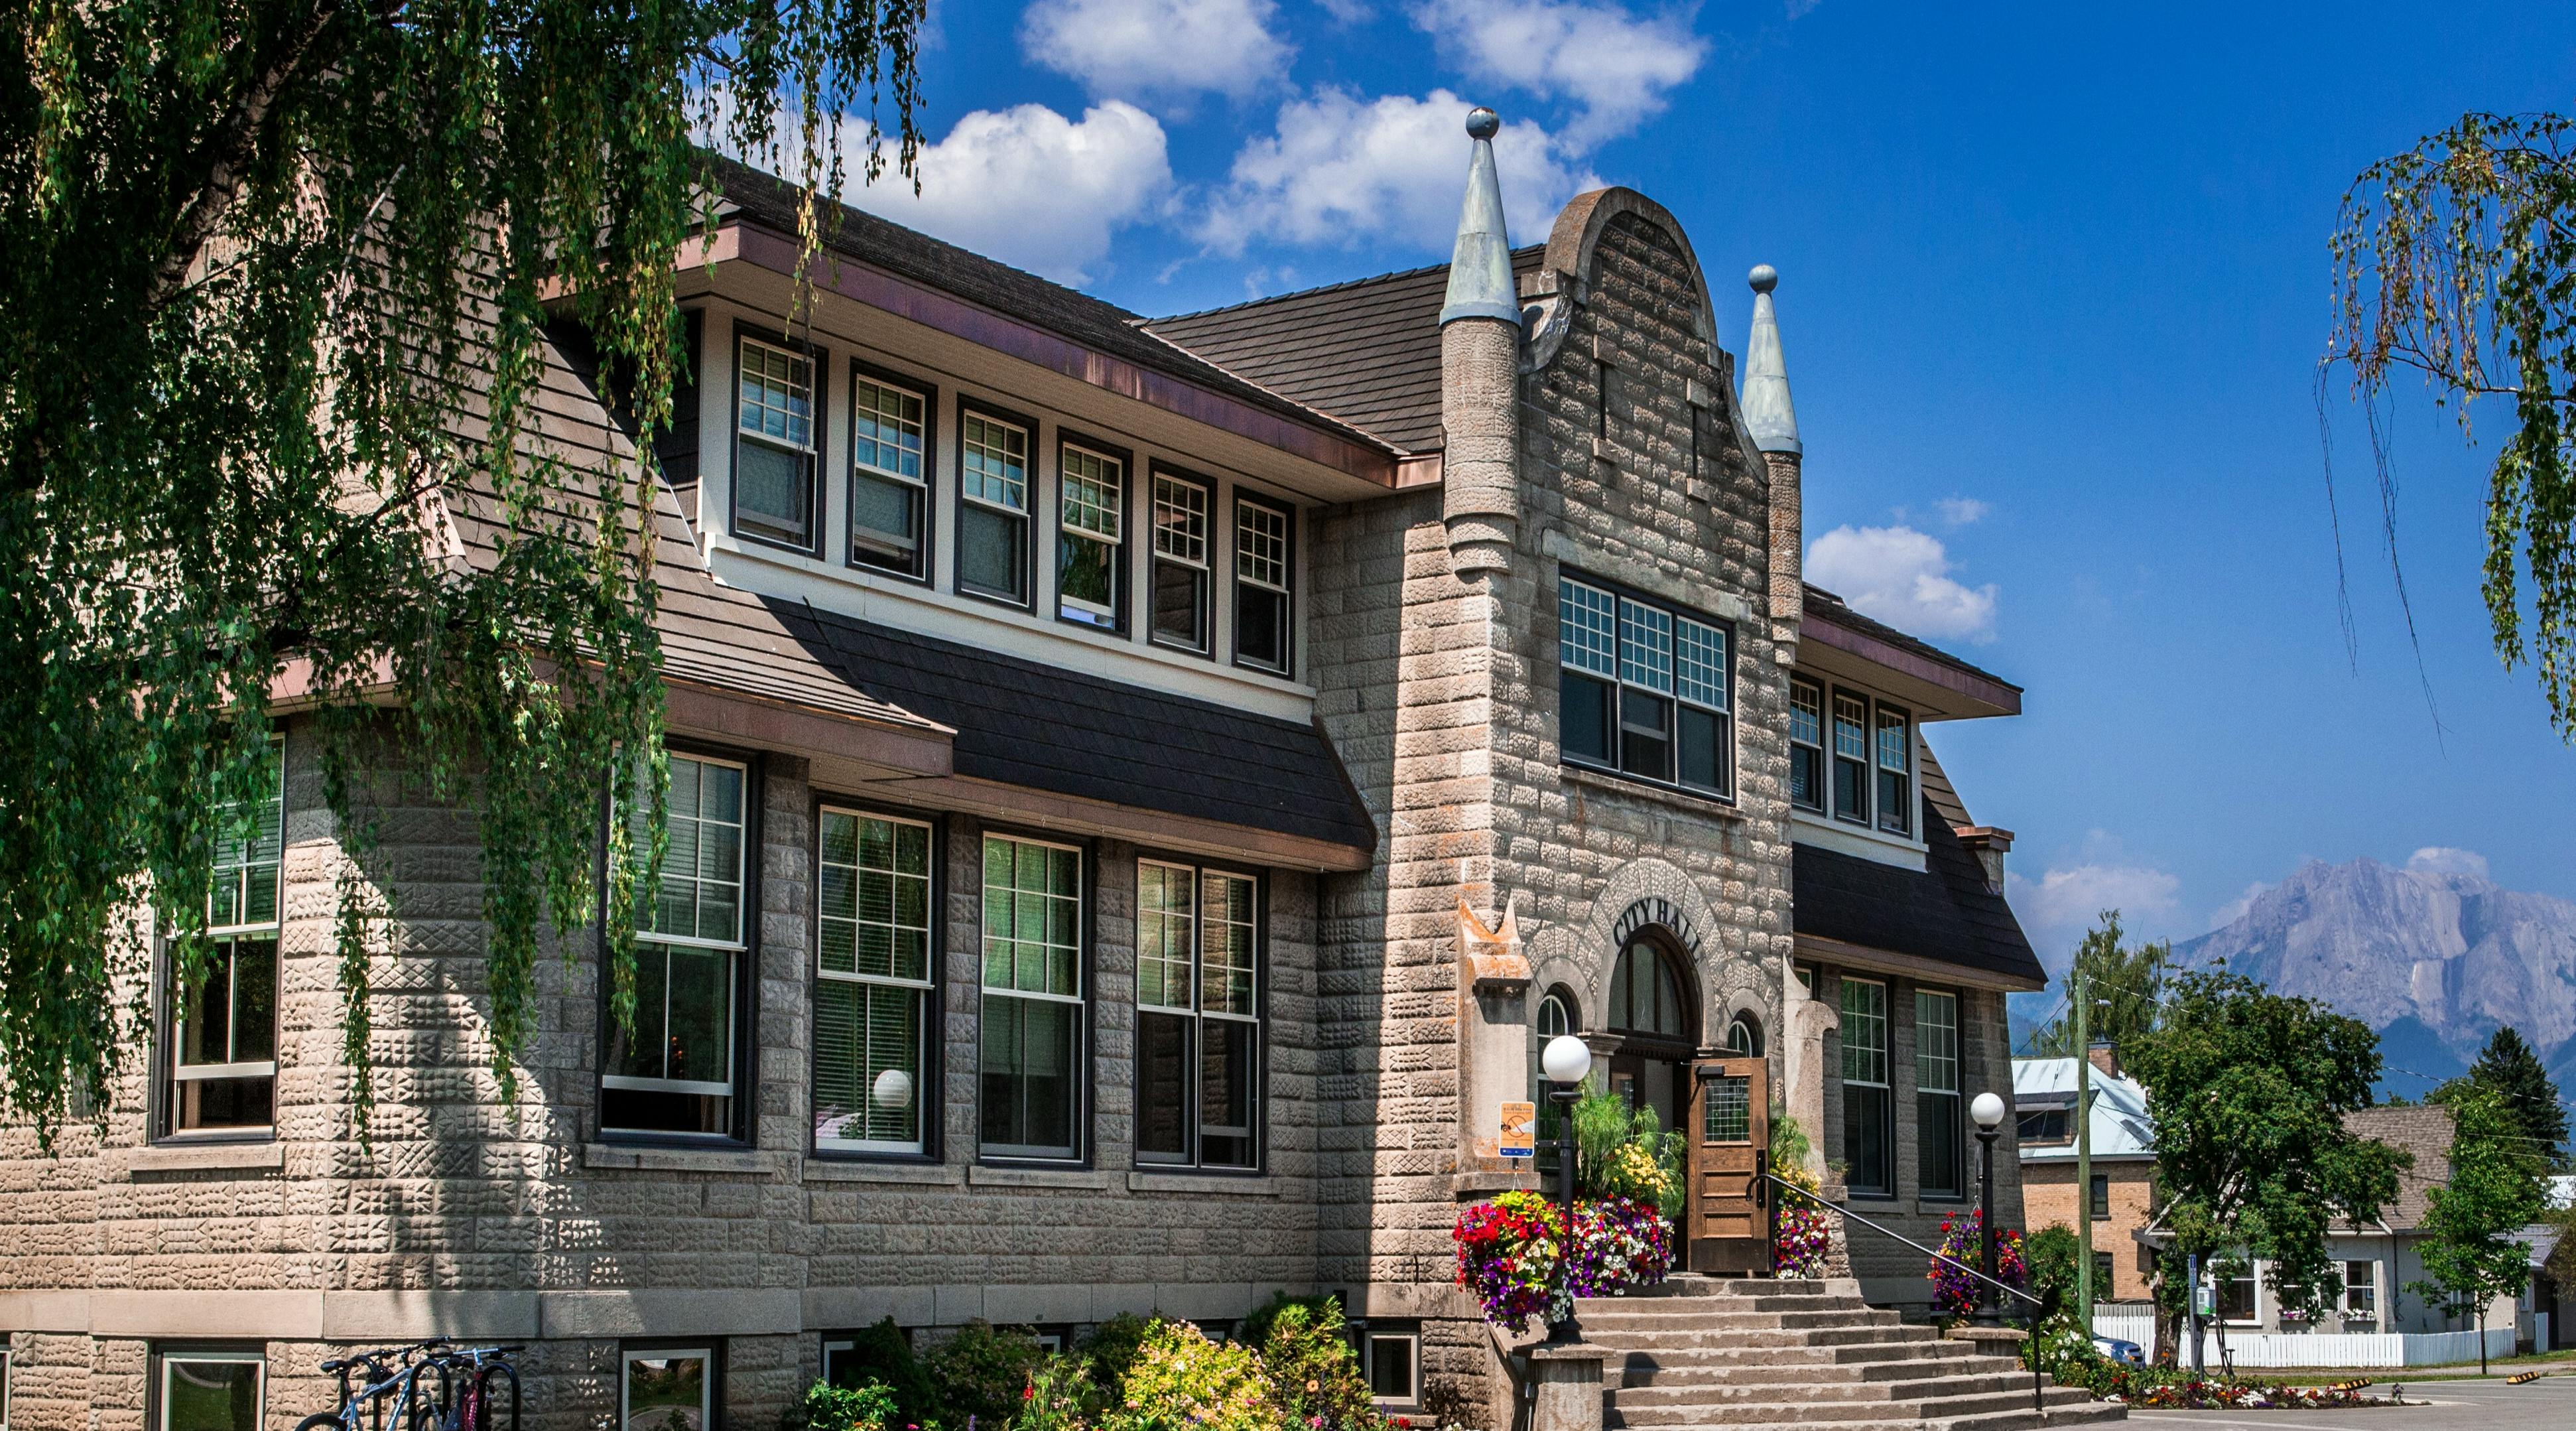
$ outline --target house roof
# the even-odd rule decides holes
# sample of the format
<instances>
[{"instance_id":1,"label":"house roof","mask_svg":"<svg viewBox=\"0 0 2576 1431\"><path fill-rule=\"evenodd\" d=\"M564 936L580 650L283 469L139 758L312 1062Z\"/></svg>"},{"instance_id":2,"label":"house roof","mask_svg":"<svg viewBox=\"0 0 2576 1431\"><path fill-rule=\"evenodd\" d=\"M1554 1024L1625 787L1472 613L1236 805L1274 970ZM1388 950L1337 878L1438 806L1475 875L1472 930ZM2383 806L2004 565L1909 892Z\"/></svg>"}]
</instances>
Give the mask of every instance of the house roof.
<instances>
[{"instance_id":1,"label":"house roof","mask_svg":"<svg viewBox=\"0 0 2576 1431\"><path fill-rule=\"evenodd\" d=\"M2133 1079L2094 1068L2092 1075L2091 1156L2096 1159L2151 1159L2154 1155L2152 1128L2143 1087ZM2079 1058L2058 1057L2013 1059L2014 1102L2018 1109L2074 1106ZM2020 1144L2020 1156L2023 1162L2073 1161L2077 1153L2071 1139L2068 1143Z\"/></svg>"},{"instance_id":2,"label":"house roof","mask_svg":"<svg viewBox=\"0 0 2576 1431\"><path fill-rule=\"evenodd\" d=\"M1802 842L1793 845L1792 913L1794 933L1925 959L2041 985L2046 975L2003 895L1988 886L1984 869L1927 798L1920 806L1927 847L1926 869L1918 871Z\"/></svg>"},{"instance_id":3,"label":"house roof","mask_svg":"<svg viewBox=\"0 0 2576 1431\"><path fill-rule=\"evenodd\" d=\"M2447 1183L2450 1172L2449 1151L2454 1137L2451 1111L2437 1105L2364 1108L2345 1115L2347 1129L2412 1154L2414 1165L2399 1172L2397 1200L2381 1210L2380 1221L2400 1232L2421 1227L2429 1210L2429 1191Z\"/></svg>"},{"instance_id":4,"label":"house roof","mask_svg":"<svg viewBox=\"0 0 2576 1431\"><path fill-rule=\"evenodd\" d=\"M1147 330L1268 389L1351 422L1409 454L1442 448L1439 320L1450 267L1441 263L1204 311L1148 320ZM1532 245L1512 252L1514 275L1537 271L1545 248Z\"/></svg>"},{"instance_id":5,"label":"house roof","mask_svg":"<svg viewBox=\"0 0 2576 1431\"><path fill-rule=\"evenodd\" d=\"M1823 621L1878 640L1917 657L1948 668L1975 681L1997 687L2017 698L2023 688L1921 639L1859 613L1837 594L1810 584L1803 585L1803 614L1806 621Z\"/></svg>"}]
</instances>

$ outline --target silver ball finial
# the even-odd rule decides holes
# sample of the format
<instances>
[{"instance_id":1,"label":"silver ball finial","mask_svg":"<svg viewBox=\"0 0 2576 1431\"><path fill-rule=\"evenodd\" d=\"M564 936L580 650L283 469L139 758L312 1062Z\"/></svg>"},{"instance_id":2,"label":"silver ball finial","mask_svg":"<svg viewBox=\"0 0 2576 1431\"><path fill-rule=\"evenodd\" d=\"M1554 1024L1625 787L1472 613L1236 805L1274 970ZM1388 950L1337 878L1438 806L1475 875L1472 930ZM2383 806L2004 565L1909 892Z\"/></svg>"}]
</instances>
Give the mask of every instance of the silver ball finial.
<instances>
[{"instance_id":1,"label":"silver ball finial","mask_svg":"<svg viewBox=\"0 0 2576 1431\"><path fill-rule=\"evenodd\" d=\"M1492 109L1481 105L1471 109L1466 121L1466 131L1473 140L1490 140L1498 133L1500 124L1499 115Z\"/></svg>"},{"instance_id":2,"label":"silver ball finial","mask_svg":"<svg viewBox=\"0 0 2576 1431\"><path fill-rule=\"evenodd\" d=\"M1775 288L1778 281L1778 273L1774 267L1766 263L1754 266L1748 274L1748 284L1753 291L1760 294L1770 293Z\"/></svg>"}]
</instances>

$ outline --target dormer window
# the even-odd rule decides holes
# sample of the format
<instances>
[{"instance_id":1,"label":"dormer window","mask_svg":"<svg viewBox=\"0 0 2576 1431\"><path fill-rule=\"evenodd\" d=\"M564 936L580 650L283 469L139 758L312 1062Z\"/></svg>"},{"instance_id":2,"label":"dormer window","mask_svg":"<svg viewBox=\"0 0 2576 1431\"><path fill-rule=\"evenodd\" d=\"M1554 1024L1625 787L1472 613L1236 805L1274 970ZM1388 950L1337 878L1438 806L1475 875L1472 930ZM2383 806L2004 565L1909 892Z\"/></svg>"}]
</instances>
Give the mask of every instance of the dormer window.
<instances>
[{"instance_id":1,"label":"dormer window","mask_svg":"<svg viewBox=\"0 0 2576 1431\"><path fill-rule=\"evenodd\" d=\"M1029 459L1031 426L970 409L961 415L960 505L957 534L957 586L963 592L1023 607L1029 606Z\"/></svg>"},{"instance_id":2,"label":"dormer window","mask_svg":"<svg viewBox=\"0 0 2576 1431\"><path fill-rule=\"evenodd\" d=\"M1834 815L1839 819L1867 825L1869 817L1869 770L1870 752L1868 734L1869 708L1865 699L1836 690L1833 701L1833 769Z\"/></svg>"},{"instance_id":3,"label":"dormer window","mask_svg":"<svg viewBox=\"0 0 2576 1431\"><path fill-rule=\"evenodd\" d=\"M1058 599L1061 619L1110 631L1124 628L1126 460L1096 449L1067 442L1060 451Z\"/></svg>"},{"instance_id":4,"label":"dormer window","mask_svg":"<svg viewBox=\"0 0 2576 1431\"><path fill-rule=\"evenodd\" d=\"M737 422L733 485L735 533L811 551L815 544L814 477L817 444L813 376L816 364L811 356L747 336L739 340Z\"/></svg>"},{"instance_id":5,"label":"dormer window","mask_svg":"<svg viewBox=\"0 0 2576 1431\"><path fill-rule=\"evenodd\" d=\"M1204 654L1210 652L1210 487L1166 472L1154 474L1154 512L1151 637L1155 643Z\"/></svg>"},{"instance_id":6,"label":"dormer window","mask_svg":"<svg viewBox=\"0 0 2576 1431\"><path fill-rule=\"evenodd\" d=\"M1876 749L1879 828L1894 835L1910 835L1912 826L1911 725L1907 712L1881 703L1876 710Z\"/></svg>"},{"instance_id":7,"label":"dormer window","mask_svg":"<svg viewBox=\"0 0 2576 1431\"><path fill-rule=\"evenodd\" d=\"M1812 682L1794 679L1790 683L1790 798L1794 806L1822 813L1825 807L1824 698L1822 687Z\"/></svg>"},{"instance_id":8,"label":"dormer window","mask_svg":"<svg viewBox=\"0 0 2576 1431\"><path fill-rule=\"evenodd\" d=\"M1291 580L1293 513L1287 509L1242 496L1237 497L1235 618L1236 622L1235 660L1241 665L1286 676L1293 671Z\"/></svg>"},{"instance_id":9,"label":"dormer window","mask_svg":"<svg viewBox=\"0 0 2576 1431\"><path fill-rule=\"evenodd\" d=\"M931 406L928 392L859 373L852 383L849 561L920 580L927 576L927 475L930 471L928 414Z\"/></svg>"}]
</instances>

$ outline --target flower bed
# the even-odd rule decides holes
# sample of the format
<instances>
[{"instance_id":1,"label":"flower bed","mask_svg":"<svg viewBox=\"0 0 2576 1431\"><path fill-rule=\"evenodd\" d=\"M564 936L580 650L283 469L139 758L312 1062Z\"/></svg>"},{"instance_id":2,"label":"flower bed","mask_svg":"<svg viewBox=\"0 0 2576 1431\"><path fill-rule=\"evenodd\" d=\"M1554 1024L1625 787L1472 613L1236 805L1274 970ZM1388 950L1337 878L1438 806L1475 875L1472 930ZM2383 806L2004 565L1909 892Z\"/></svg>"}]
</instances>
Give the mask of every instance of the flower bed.
<instances>
[{"instance_id":1,"label":"flower bed","mask_svg":"<svg viewBox=\"0 0 2576 1431\"><path fill-rule=\"evenodd\" d=\"M1533 1315L1551 1323L1570 1315L1566 1281L1558 1275L1565 1229L1562 1209L1535 1192L1513 1192L1464 1210L1453 1232L1458 1258L1457 1284L1475 1293L1489 1321L1519 1332ZM1608 1296L1661 1282L1672 1266L1673 1230L1656 1210L1625 1198L1612 1197L1577 1203L1570 1285L1574 1297Z\"/></svg>"}]
</instances>

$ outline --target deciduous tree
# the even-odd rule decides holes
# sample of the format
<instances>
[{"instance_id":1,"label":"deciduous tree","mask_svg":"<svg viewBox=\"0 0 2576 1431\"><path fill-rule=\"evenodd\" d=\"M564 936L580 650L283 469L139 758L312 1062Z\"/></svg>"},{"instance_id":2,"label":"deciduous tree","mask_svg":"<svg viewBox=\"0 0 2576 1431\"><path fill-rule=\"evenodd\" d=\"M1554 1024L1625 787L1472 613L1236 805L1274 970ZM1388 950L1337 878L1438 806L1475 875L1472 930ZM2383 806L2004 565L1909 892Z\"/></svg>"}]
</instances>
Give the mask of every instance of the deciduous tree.
<instances>
[{"instance_id":1,"label":"deciduous tree","mask_svg":"<svg viewBox=\"0 0 2576 1431\"><path fill-rule=\"evenodd\" d=\"M2441 1301L2453 1315L2473 1315L2480 1335L2480 1364L2484 1373L2486 1310L2494 1298L2519 1292L2530 1280L2529 1248L2513 1235L2540 1221L2546 1207L2544 1165L2532 1148L2522 1120L2498 1092L2473 1082L2446 1100L2454 1125L2447 1178L2430 1189L2420 1253L2427 1279L2409 1285L2421 1295Z\"/></svg>"},{"instance_id":2,"label":"deciduous tree","mask_svg":"<svg viewBox=\"0 0 2576 1431\"><path fill-rule=\"evenodd\" d=\"M2134 1044L2154 1027L2159 997L2172 951L2168 940L2126 945L2120 910L2101 911L2096 925L2081 940L2065 987L2071 992L2081 986L2095 1002L2086 1030L2088 1041L2106 1041L2124 1049ZM2074 1012L2071 1008L2033 1034L2033 1052L2059 1057L2076 1055Z\"/></svg>"}]
</instances>

